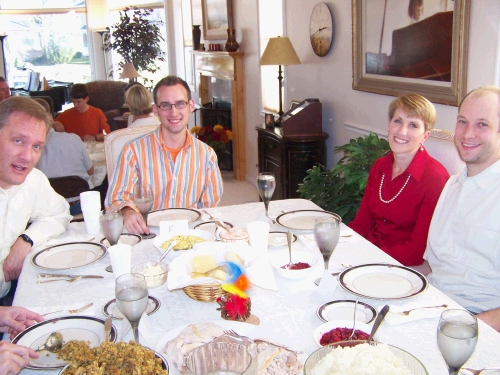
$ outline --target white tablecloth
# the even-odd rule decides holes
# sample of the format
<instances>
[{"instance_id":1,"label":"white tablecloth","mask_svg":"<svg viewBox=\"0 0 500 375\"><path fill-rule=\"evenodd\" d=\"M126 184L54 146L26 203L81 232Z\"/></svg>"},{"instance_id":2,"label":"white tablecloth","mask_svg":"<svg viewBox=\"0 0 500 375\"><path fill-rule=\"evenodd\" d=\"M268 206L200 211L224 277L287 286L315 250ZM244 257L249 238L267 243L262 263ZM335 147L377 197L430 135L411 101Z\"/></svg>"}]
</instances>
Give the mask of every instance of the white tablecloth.
<instances>
[{"instance_id":1,"label":"white tablecloth","mask_svg":"<svg viewBox=\"0 0 500 375\"><path fill-rule=\"evenodd\" d=\"M249 293L252 300L252 313L261 319L259 330L266 329L268 337L289 347L304 351L307 355L317 349L312 336L313 330L323 322L316 315L317 308L332 299L326 299L318 293L313 281L322 274L322 268L318 267L310 278L296 281L287 280L276 277L279 292L253 288ZM83 280L73 283L62 282L43 284L37 284L36 274L43 271L30 264L30 257L41 249L35 249L26 259L14 302L16 306L35 307L71 304L77 302L85 303L94 302L96 316L103 317L102 306L114 297L114 277L103 269L110 263L108 256L98 263L73 270L72 273L104 275L104 279ZM161 287L150 290L150 295L157 297L162 302L159 311L149 317L152 328L150 346L154 348L157 342L168 331L185 324L211 320L220 320L220 312L216 310L218 304L192 301L182 290L168 291L166 284ZM383 324L378 332L383 341L406 350L422 361L431 375L442 375L447 373L447 368L439 352L436 341L436 330L439 313L432 318L398 325ZM354 265L376 262L386 262L397 264L397 262L357 234L339 243L330 261L330 271L343 262ZM500 334L480 321L480 335L476 350L467 365L478 369L491 366L500 366ZM225 220L243 229L248 222L265 218L263 202L217 208ZM269 211L270 216L275 216L287 211L302 209L319 209L312 202L300 199L271 201ZM152 240L144 240L132 248L132 264L149 260L157 260L161 254L152 246ZM458 305L430 285L422 295L412 298L411 302L424 301L427 306L446 303L451 307ZM294 244L294 248L318 253L313 241L299 234L299 240ZM339 286L336 290L333 299L356 299ZM378 309L388 302L360 298ZM22 374L54 374L58 371L39 371L23 370ZM72 223L71 228L85 233L84 223ZM410 300L389 301L393 305L406 305ZM288 251L284 248L269 248L268 251ZM270 230L287 230L275 224ZM132 336L130 331L124 339L128 341ZM202 215L203 220L208 220L208 216Z\"/></svg>"}]
</instances>

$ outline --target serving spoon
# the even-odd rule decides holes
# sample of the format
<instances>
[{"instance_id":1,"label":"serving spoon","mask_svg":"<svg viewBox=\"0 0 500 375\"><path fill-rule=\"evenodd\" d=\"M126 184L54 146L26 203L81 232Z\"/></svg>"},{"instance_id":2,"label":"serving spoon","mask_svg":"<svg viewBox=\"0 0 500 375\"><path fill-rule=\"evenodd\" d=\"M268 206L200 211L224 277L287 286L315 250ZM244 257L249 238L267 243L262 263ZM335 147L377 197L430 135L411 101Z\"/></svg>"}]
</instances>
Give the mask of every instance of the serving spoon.
<instances>
[{"instance_id":1,"label":"serving spoon","mask_svg":"<svg viewBox=\"0 0 500 375\"><path fill-rule=\"evenodd\" d=\"M285 267L286 269L290 269L293 265L292 258L292 251L293 233L290 231L288 231L287 234L287 240L289 251L289 262Z\"/></svg>"},{"instance_id":2,"label":"serving spoon","mask_svg":"<svg viewBox=\"0 0 500 375\"><path fill-rule=\"evenodd\" d=\"M390 307L386 304L380 311L378 314L376 319L373 325L370 335L367 340L367 343L371 343L370 342L377 331L379 327L386 315L389 311Z\"/></svg>"},{"instance_id":3,"label":"serving spoon","mask_svg":"<svg viewBox=\"0 0 500 375\"><path fill-rule=\"evenodd\" d=\"M352 338L354 335L355 331L356 319L356 315L357 307L359 299L356 299L356 300L355 304L354 309L353 326L351 334L348 338L347 340L352 340Z\"/></svg>"},{"instance_id":4,"label":"serving spoon","mask_svg":"<svg viewBox=\"0 0 500 375\"><path fill-rule=\"evenodd\" d=\"M35 351L39 351L46 350L50 352L54 352L54 353L58 351L62 348L63 344L63 337L61 333L57 332L52 332L48 337L45 343L36 349Z\"/></svg>"},{"instance_id":5,"label":"serving spoon","mask_svg":"<svg viewBox=\"0 0 500 375\"><path fill-rule=\"evenodd\" d=\"M155 266L159 264L166 256L172 249L177 243L176 239L175 241L174 239L170 244L167 249L160 258L153 266Z\"/></svg>"}]
</instances>

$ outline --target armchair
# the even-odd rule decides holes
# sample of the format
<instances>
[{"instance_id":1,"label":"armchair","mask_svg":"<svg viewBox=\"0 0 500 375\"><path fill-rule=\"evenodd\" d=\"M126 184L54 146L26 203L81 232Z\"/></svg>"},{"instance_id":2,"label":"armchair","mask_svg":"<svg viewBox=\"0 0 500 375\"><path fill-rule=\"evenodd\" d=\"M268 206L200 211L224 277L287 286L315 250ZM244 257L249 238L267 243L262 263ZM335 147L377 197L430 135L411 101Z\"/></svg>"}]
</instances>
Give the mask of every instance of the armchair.
<instances>
[{"instance_id":1,"label":"armchair","mask_svg":"<svg viewBox=\"0 0 500 375\"><path fill-rule=\"evenodd\" d=\"M102 110L106 116L108 124L110 125L112 131L117 129L117 125L113 119L123 113L124 109L123 107L125 102L125 93L128 83L119 81L113 81L100 80L96 81L86 82L89 92L89 99L88 104Z\"/></svg>"}]
</instances>

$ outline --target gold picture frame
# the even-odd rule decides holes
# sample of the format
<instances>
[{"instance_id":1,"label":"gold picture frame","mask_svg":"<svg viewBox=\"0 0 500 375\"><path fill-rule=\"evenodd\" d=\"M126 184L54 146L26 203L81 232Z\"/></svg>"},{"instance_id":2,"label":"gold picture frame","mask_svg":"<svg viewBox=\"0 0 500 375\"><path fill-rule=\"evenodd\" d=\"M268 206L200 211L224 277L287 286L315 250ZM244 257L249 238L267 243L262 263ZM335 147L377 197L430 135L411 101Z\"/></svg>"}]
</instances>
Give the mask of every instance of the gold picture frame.
<instances>
[{"instance_id":1,"label":"gold picture frame","mask_svg":"<svg viewBox=\"0 0 500 375\"><path fill-rule=\"evenodd\" d=\"M408 27L390 30L392 38L391 52L389 56L382 51L385 34L383 25L390 10L378 14L383 21L376 23L373 18L367 19L367 6L377 6L384 10L384 0L375 1L371 0L352 0L352 11L353 33L352 37L353 59L353 89L363 91L394 96L407 92L418 93L433 102L457 106L467 92L467 63L470 9L471 0L454 0L448 4L454 4L452 11L437 12L418 22L419 15ZM410 54L416 51L431 54L431 48L422 48L417 44L425 45L428 40L436 41L435 45L438 53L430 56L427 61L417 64L411 60ZM369 34L372 39L379 36L378 50L367 51L375 45L367 48ZM449 21L444 33L440 28L433 29L428 25L442 25L444 17ZM451 53L443 52L443 34L447 35L444 45L451 49ZM407 55L397 52L398 45ZM429 37L427 33L439 30ZM410 61L410 65L398 65ZM405 35L411 37L404 39Z\"/></svg>"},{"instance_id":2,"label":"gold picture frame","mask_svg":"<svg viewBox=\"0 0 500 375\"><path fill-rule=\"evenodd\" d=\"M227 29L233 27L232 16L232 0L202 0L203 37L206 40L214 40L227 39Z\"/></svg>"}]
</instances>

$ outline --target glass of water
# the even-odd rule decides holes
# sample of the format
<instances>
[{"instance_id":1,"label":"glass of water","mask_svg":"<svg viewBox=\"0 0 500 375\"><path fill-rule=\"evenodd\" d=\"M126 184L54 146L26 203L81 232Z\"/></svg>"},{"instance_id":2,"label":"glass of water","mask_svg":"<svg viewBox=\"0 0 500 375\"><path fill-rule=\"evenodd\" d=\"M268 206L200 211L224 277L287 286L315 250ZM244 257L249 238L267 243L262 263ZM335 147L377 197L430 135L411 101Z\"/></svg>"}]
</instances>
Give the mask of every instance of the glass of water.
<instances>
[{"instance_id":1,"label":"glass of water","mask_svg":"<svg viewBox=\"0 0 500 375\"><path fill-rule=\"evenodd\" d=\"M269 203L274 193L276 185L275 174L268 172L263 172L258 174L256 185L260 196L265 205L265 209L266 217L268 217L268 209Z\"/></svg>"},{"instance_id":2,"label":"glass of water","mask_svg":"<svg viewBox=\"0 0 500 375\"><path fill-rule=\"evenodd\" d=\"M123 219L122 215L120 211L113 212L107 211L102 211L100 217L100 226L103 233L105 237L108 241L110 246L116 245L122 233L123 227Z\"/></svg>"}]
</instances>

